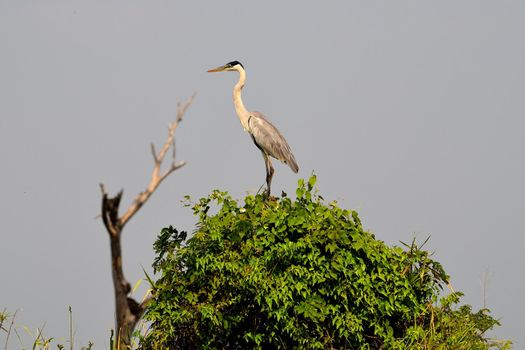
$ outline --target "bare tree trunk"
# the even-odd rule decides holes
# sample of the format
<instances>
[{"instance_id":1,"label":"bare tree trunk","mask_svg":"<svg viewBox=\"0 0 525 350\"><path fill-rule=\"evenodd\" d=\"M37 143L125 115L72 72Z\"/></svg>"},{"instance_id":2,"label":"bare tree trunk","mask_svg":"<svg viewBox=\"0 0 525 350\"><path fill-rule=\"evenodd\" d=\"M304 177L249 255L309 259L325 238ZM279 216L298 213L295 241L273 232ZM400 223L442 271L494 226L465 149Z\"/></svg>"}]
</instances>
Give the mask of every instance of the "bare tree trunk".
<instances>
[{"instance_id":1,"label":"bare tree trunk","mask_svg":"<svg viewBox=\"0 0 525 350\"><path fill-rule=\"evenodd\" d=\"M102 219L110 238L111 260L112 273L115 296L116 330L117 341L116 349L125 349L129 347L132 333L143 314L150 299L149 297L139 303L129 296L131 290L131 286L124 276L122 264L121 234L125 225L140 209L155 191L163 180L173 172L185 165L185 161L176 163L175 158L176 154L174 135L187 109L193 101L195 94L186 103L178 105L177 119L169 125L167 138L161 150L157 153L152 143L151 148L154 160L154 166L150 182L145 190L137 195L133 202L123 215L119 217L119 207L123 193L122 189L115 197L109 197L103 184L100 184L102 195ZM161 168L163 160L170 148L172 149L172 165L162 173Z\"/></svg>"}]
</instances>

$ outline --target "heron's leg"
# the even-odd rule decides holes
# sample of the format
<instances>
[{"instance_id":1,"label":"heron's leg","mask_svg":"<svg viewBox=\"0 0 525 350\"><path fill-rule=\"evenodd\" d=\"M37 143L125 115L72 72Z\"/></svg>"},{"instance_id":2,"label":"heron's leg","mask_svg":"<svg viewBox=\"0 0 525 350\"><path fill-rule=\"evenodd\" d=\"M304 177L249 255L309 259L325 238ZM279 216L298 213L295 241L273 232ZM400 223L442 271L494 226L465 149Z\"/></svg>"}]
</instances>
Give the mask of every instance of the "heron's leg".
<instances>
[{"instance_id":1,"label":"heron's leg","mask_svg":"<svg viewBox=\"0 0 525 350\"><path fill-rule=\"evenodd\" d=\"M270 190L270 189L268 185L269 175L270 174L269 161L270 161L267 155L262 150L262 155L265 163L266 177L266 189L265 193L268 197Z\"/></svg>"},{"instance_id":2,"label":"heron's leg","mask_svg":"<svg viewBox=\"0 0 525 350\"><path fill-rule=\"evenodd\" d=\"M263 156L265 161L266 169L266 181L267 185L266 194L269 198L270 195L271 189L271 182L273 177L274 171L270 158L263 151Z\"/></svg>"}]
</instances>

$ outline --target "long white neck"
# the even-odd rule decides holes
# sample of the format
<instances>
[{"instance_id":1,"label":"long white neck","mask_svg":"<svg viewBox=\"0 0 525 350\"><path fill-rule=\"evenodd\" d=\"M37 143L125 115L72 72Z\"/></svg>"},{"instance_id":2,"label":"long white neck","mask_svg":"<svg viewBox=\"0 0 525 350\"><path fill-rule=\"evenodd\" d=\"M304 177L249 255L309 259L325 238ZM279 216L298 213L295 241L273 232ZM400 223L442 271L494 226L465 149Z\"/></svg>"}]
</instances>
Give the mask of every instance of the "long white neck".
<instances>
[{"instance_id":1,"label":"long white neck","mask_svg":"<svg viewBox=\"0 0 525 350\"><path fill-rule=\"evenodd\" d=\"M248 122L250 114L246 109L243 103L241 96L241 91L245 84L246 76L244 69L240 68L238 71L240 75L239 80L235 86L233 90L233 99L236 112L241 123L246 132L249 130Z\"/></svg>"}]
</instances>

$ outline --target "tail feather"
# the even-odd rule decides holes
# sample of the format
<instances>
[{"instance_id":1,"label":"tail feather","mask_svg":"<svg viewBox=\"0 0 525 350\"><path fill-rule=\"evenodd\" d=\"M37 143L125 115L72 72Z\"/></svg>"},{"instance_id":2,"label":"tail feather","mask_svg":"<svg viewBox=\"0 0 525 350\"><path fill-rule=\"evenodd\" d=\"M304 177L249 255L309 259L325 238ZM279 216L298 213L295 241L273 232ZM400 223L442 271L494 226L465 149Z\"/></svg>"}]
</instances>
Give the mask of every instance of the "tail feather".
<instances>
[{"instance_id":1,"label":"tail feather","mask_svg":"<svg viewBox=\"0 0 525 350\"><path fill-rule=\"evenodd\" d=\"M288 158L285 163L289 166L294 173L298 173L299 168L297 163L293 155L294 154L290 154L289 160Z\"/></svg>"}]
</instances>

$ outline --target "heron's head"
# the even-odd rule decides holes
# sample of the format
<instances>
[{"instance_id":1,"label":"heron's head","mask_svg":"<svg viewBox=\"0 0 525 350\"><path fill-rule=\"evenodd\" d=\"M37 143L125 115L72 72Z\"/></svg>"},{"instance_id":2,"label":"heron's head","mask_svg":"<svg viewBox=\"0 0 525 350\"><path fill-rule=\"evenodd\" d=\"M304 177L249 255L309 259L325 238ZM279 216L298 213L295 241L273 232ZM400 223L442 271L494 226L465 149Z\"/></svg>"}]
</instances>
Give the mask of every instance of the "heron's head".
<instances>
[{"instance_id":1,"label":"heron's head","mask_svg":"<svg viewBox=\"0 0 525 350\"><path fill-rule=\"evenodd\" d=\"M207 72L213 72L232 71L240 71L241 69L244 70L244 68L242 64L238 61L232 61L223 66L220 66L216 68L208 70Z\"/></svg>"}]
</instances>

